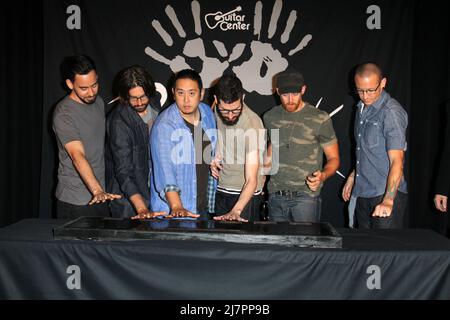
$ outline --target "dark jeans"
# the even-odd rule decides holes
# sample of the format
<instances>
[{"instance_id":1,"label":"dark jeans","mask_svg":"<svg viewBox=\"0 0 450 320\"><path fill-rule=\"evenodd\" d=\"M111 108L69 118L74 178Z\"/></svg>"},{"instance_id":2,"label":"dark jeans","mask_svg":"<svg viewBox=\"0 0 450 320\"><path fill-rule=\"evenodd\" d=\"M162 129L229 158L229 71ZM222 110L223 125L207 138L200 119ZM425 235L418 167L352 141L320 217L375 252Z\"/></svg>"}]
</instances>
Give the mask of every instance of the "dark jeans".
<instances>
[{"instance_id":1,"label":"dark jeans","mask_svg":"<svg viewBox=\"0 0 450 320\"><path fill-rule=\"evenodd\" d=\"M238 200L240 195L227 194L223 192L217 191L215 199L215 216L222 215L228 213L234 206ZM247 220L252 221L261 221L260 211L262 200L262 195L254 195L250 201L247 204L244 210L241 214L241 217Z\"/></svg>"},{"instance_id":2,"label":"dark jeans","mask_svg":"<svg viewBox=\"0 0 450 320\"><path fill-rule=\"evenodd\" d=\"M268 204L269 208L269 220L276 222L286 222L290 221L297 222L320 222L321 210L321 196L311 196L302 192L295 195L280 195L271 193L269 196L269 200Z\"/></svg>"},{"instance_id":3,"label":"dark jeans","mask_svg":"<svg viewBox=\"0 0 450 320\"><path fill-rule=\"evenodd\" d=\"M355 209L357 224L357 228L364 229L400 229L404 228L404 222L407 203L408 195L399 191L395 198L392 212L389 217L373 217L372 215L376 206L382 202L384 195L371 198L358 197L357 200Z\"/></svg>"},{"instance_id":4,"label":"dark jeans","mask_svg":"<svg viewBox=\"0 0 450 320\"><path fill-rule=\"evenodd\" d=\"M104 203L90 205L74 205L63 201L57 200L57 219L73 219L84 216L97 217L109 217L110 215L108 204L106 202Z\"/></svg>"}]
</instances>

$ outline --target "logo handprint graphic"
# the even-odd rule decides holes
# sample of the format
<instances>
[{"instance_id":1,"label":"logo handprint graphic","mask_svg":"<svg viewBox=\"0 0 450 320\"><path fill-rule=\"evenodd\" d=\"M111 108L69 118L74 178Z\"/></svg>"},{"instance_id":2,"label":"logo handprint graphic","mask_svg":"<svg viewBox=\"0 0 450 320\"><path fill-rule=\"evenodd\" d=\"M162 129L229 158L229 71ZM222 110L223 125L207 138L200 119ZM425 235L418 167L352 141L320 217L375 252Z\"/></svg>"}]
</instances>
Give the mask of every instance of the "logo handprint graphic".
<instances>
[{"instance_id":1,"label":"logo handprint graphic","mask_svg":"<svg viewBox=\"0 0 450 320\"><path fill-rule=\"evenodd\" d=\"M263 95L268 95L272 94L272 79L274 75L287 69L289 64L287 59L281 53L281 52L273 47L272 43L261 41L262 11L262 2L258 1L255 6L254 27L254 35L257 36L257 40L252 41L250 47L252 54L251 58L239 66L233 67L233 70L243 83L244 88L249 92L255 91ZM283 4L282 0L276 0L274 4L270 21L268 28L267 39L271 40L274 36L277 30L277 25L282 9ZM292 10L286 23L284 31L280 37L281 44L285 44L289 41L290 35L297 19L297 10ZM307 34L299 43L295 48L289 51L288 56L292 56L306 47L312 38L311 34Z\"/></svg>"},{"instance_id":2,"label":"logo handprint graphic","mask_svg":"<svg viewBox=\"0 0 450 320\"><path fill-rule=\"evenodd\" d=\"M150 47L145 48L145 53L152 58L169 66L173 72L177 72L183 69L192 68L186 61L185 57L200 58L203 64L200 75L206 88L209 88L213 81L222 76L223 72L228 68L230 63L240 57L245 47L245 44L236 44L232 52L229 56L224 44L220 41L214 39L213 43L219 54L222 58L229 57L224 62L215 57L207 56L205 49L204 41L201 37L202 33L200 14L200 5L198 1L192 1L191 4L192 15L194 20L196 37L185 42L182 55L176 55L173 59L169 59L163 56ZM173 8L168 4L165 11L171 22L177 31L179 37L185 39L186 34ZM173 38L167 33L158 20L153 20L152 25L168 47L173 46Z\"/></svg>"},{"instance_id":3,"label":"logo handprint graphic","mask_svg":"<svg viewBox=\"0 0 450 320\"><path fill-rule=\"evenodd\" d=\"M253 26L255 39L250 44L251 57L238 66L236 62L242 55L247 46L245 43L236 43L230 55L223 42L216 40L212 41L217 52L211 55L207 55L202 34L200 2L195 0L190 3L195 26L195 37L186 41L187 35L171 5L167 5L165 12L180 37L185 41L182 52L171 59L165 57L150 47L145 48L145 53L152 58L167 65L174 72L191 67L186 61L186 57L199 58L202 63L202 68L200 73L206 88L210 87L211 83L222 75L226 69L231 68L241 80L246 91L250 92L254 91L262 95L272 95L272 79L275 74L285 70L289 64L288 60L278 49L274 48L275 42L279 42L279 46L285 45L290 39L290 35L297 20L297 10L292 10L286 22L285 29L277 41L271 42L277 31L277 26L283 6L283 0L275 0L267 32L267 37L262 37L261 33L262 25L262 2L258 1L255 5ZM172 36L167 33L158 20L153 20L151 24L167 46L172 47L174 42ZM286 54L289 58L306 47L313 37L308 33L301 40L298 45ZM213 15L219 17L225 16L221 12ZM233 11L242 11L240 5ZM222 61L218 58L217 53L221 56ZM263 42L262 38L268 39Z\"/></svg>"}]
</instances>

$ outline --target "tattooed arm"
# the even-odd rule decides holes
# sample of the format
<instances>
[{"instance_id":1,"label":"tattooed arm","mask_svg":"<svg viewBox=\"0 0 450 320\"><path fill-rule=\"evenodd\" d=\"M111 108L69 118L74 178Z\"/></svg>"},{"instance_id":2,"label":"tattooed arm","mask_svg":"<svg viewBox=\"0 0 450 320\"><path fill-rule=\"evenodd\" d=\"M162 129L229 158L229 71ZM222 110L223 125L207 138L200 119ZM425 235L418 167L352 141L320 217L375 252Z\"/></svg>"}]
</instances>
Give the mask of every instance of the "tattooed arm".
<instances>
[{"instance_id":1,"label":"tattooed arm","mask_svg":"<svg viewBox=\"0 0 450 320\"><path fill-rule=\"evenodd\" d=\"M388 154L390 161L390 168L388 177L387 182L386 191L382 203L376 206L373 215L375 217L389 217L392 212L394 200L397 194L398 189L403 175L403 168L404 150L389 150Z\"/></svg>"}]
</instances>

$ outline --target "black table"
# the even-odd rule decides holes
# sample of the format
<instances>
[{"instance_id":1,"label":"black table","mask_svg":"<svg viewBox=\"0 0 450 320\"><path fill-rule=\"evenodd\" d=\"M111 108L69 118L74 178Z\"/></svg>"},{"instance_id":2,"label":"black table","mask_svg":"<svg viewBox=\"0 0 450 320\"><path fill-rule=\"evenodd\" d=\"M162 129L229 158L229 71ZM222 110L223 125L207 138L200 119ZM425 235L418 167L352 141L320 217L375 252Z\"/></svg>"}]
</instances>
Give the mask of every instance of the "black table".
<instances>
[{"instance_id":1,"label":"black table","mask_svg":"<svg viewBox=\"0 0 450 320\"><path fill-rule=\"evenodd\" d=\"M68 221L29 219L0 229L0 299L246 299L450 299L450 241L431 230L410 230L360 231L348 229L337 229L343 238L343 249L314 249L269 245L187 240L106 241L53 240L52 228Z\"/></svg>"}]
</instances>

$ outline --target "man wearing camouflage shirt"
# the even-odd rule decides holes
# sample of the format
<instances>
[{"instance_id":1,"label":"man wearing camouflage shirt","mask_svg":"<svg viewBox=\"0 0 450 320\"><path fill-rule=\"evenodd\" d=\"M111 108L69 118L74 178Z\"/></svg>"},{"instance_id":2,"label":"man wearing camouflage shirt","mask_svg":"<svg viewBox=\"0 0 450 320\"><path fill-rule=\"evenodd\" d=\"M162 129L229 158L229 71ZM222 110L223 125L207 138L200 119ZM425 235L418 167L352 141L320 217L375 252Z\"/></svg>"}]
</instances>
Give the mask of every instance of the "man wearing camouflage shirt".
<instances>
[{"instance_id":1,"label":"man wearing camouflage shirt","mask_svg":"<svg viewBox=\"0 0 450 320\"><path fill-rule=\"evenodd\" d=\"M265 168L271 167L270 180L268 184L269 200L269 220L277 222L285 221L304 222L320 222L321 204L320 191L324 181L334 175L339 166L339 152L338 145L331 119L327 113L314 107L303 100L306 88L302 74L294 70L288 70L279 74L276 80L276 89L281 101L281 105L274 107L263 116L270 140ZM323 156L324 152L326 157L326 165L322 167Z\"/></svg>"}]
</instances>

